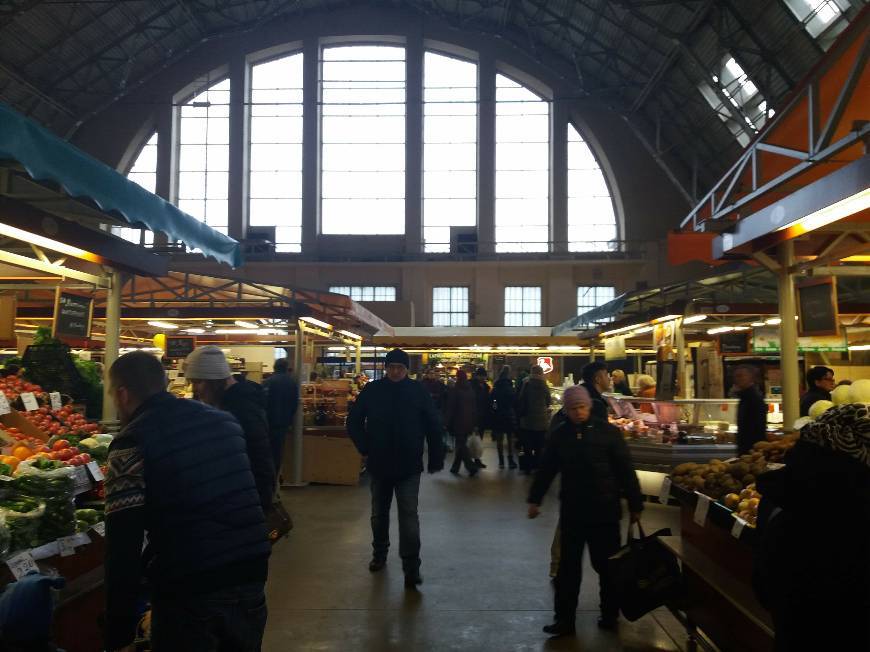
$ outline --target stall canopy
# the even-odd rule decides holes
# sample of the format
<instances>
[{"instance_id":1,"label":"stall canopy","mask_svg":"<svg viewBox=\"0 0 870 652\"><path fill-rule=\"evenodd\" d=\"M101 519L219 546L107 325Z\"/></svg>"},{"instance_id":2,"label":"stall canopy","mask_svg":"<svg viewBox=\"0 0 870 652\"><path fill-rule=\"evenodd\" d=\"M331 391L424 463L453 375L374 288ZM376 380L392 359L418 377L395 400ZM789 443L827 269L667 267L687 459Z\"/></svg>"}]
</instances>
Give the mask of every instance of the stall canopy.
<instances>
[{"instance_id":1,"label":"stall canopy","mask_svg":"<svg viewBox=\"0 0 870 652\"><path fill-rule=\"evenodd\" d=\"M374 343L379 346L436 349L474 346L483 347L543 347L555 345L577 345L576 338L571 336L553 337L550 327L397 327L388 331L379 331L374 338Z\"/></svg>"},{"instance_id":2,"label":"stall canopy","mask_svg":"<svg viewBox=\"0 0 870 652\"><path fill-rule=\"evenodd\" d=\"M121 218L124 224L166 234L170 239L179 241L219 261L237 267L243 263L239 243L184 212L160 197L149 192L108 166L88 155L0 102L0 161L15 162L36 182L57 184L69 197L90 201L107 214Z\"/></svg>"}]
</instances>

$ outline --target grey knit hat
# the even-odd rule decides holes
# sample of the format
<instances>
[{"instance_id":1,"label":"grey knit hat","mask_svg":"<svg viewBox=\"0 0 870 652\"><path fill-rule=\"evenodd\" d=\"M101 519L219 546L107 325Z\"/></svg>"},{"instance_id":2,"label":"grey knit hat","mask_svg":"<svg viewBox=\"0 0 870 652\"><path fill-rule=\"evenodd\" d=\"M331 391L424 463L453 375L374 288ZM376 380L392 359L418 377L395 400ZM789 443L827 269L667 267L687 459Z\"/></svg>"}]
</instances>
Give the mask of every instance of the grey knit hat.
<instances>
[{"instance_id":1,"label":"grey knit hat","mask_svg":"<svg viewBox=\"0 0 870 652\"><path fill-rule=\"evenodd\" d=\"M196 349L187 356L184 363L184 376L189 380L218 380L230 378L233 374L223 352L218 346L208 345Z\"/></svg>"}]
</instances>

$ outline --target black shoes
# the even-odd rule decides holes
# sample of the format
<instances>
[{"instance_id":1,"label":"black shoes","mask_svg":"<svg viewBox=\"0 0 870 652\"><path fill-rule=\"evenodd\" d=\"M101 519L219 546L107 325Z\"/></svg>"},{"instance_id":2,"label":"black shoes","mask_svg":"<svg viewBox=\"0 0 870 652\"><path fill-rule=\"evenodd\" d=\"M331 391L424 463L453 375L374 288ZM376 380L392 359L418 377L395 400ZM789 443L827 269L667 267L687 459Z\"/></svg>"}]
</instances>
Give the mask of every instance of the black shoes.
<instances>
[{"instance_id":1,"label":"black shoes","mask_svg":"<svg viewBox=\"0 0 870 652\"><path fill-rule=\"evenodd\" d=\"M603 617L603 616L598 619L597 623L599 628L604 630L615 631L618 627L618 619L615 617Z\"/></svg>"},{"instance_id":2,"label":"black shoes","mask_svg":"<svg viewBox=\"0 0 870 652\"><path fill-rule=\"evenodd\" d=\"M473 468L468 471L468 474L470 478L475 476L479 473L479 469L477 468Z\"/></svg>"},{"instance_id":3,"label":"black shoes","mask_svg":"<svg viewBox=\"0 0 870 652\"><path fill-rule=\"evenodd\" d=\"M477 467L481 469L484 469L488 467L479 459L475 459L474 462Z\"/></svg>"},{"instance_id":4,"label":"black shoes","mask_svg":"<svg viewBox=\"0 0 870 652\"><path fill-rule=\"evenodd\" d=\"M384 569L386 565L386 559L377 558L373 558L370 562L368 567L370 572L376 572L380 571Z\"/></svg>"},{"instance_id":5,"label":"black shoes","mask_svg":"<svg viewBox=\"0 0 870 652\"><path fill-rule=\"evenodd\" d=\"M450 468L450 473L456 475L460 475L459 470L454 468Z\"/></svg>"},{"instance_id":6,"label":"black shoes","mask_svg":"<svg viewBox=\"0 0 870 652\"><path fill-rule=\"evenodd\" d=\"M552 624L543 627L543 631L548 634L555 637L574 635L575 633L575 624L566 622L557 621Z\"/></svg>"},{"instance_id":7,"label":"black shoes","mask_svg":"<svg viewBox=\"0 0 870 652\"><path fill-rule=\"evenodd\" d=\"M517 464L515 462L512 458L508 458L508 468L513 470L517 468Z\"/></svg>"},{"instance_id":8,"label":"black shoes","mask_svg":"<svg viewBox=\"0 0 870 652\"><path fill-rule=\"evenodd\" d=\"M405 572L404 585L406 589L414 589L423 583L423 579L418 569L414 571L409 571Z\"/></svg>"}]
</instances>

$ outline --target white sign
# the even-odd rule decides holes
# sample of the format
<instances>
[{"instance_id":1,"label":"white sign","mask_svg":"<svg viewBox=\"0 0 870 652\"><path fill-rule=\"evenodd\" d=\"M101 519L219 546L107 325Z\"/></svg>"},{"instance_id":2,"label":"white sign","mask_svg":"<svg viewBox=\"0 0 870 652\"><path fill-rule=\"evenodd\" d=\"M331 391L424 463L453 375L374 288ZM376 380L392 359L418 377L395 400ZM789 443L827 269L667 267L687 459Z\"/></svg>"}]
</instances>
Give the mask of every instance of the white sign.
<instances>
[{"instance_id":1,"label":"white sign","mask_svg":"<svg viewBox=\"0 0 870 652\"><path fill-rule=\"evenodd\" d=\"M74 545L77 546L87 545L91 543L90 537L84 532L80 532L69 538L73 540Z\"/></svg>"},{"instance_id":2,"label":"white sign","mask_svg":"<svg viewBox=\"0 0 870 652\"><path fill-rule=\"evenodd\" d=\"M67 557L75 554L75 536L68 536L66 537L62 537L57 540L61 557Z\"/></svg>"},{"instance_id":3,"label":"white sign","mask_svg":"<svg viewBox=\"0 0 870 652\"><path fill-rule=\"evenodd\" d=\"M101 521L93 525L91 528L93 530L99 535L105 539L106 526L105 522Z\"/></svg>"},{"instance_id":4,"label":"white sign","mask_svg":"<svg viewBox=\"0 0 870 652\"><path fill-rule=\"evenodd\" d=\"M4 415L11 412L11 408L7 399L4 393L0 390L0 415Z\"/></svg>"},{"instance_id":5,"label":"white sign","mask_svg":"<svg viewBox=\"0 0 870 652\"><path fill-rule=\"evenodd\" d=\"M731 534L735 539L739 539L744 528L746 524L746 521L740 517L734 516L735 521L733 525L731 530Z\"/></svg>"},{"instance_id":6,"label":"white sign","mask_svg":"<svg viewBox=\"0 0 870 652\"><path fill-rule=\"evenodd\" d=\"M50 392L49 396L51 408L54 410L58 410L62 408L62 403L61 396L59 392Z\"/></svg>"},{"instance_id":7,"label":"white sign","mask_svg":"<svg viewBox=\"0 0 870 652\"><path fill-rule=\"evenodd\" d=\"M40 409L35 395L31 392L20 393L20 397L24 405L26 411L34 411Z\"/></svg>"},{"instance_id":8,"label":"white sign","mask_svg":"<svg viewBox=\"0 0 870 652\"><path fill-rule=\"evenodd\" d=\"M537 364L542 367L544 374L548 374L554 370L553 359L549 356L542 357L537 357Z\"/></svg>"},{"instance_id":9,"label":"white sign","mask_svg":"<svg viewBox=\"0 0 870 652\"><path fill-rule=\"evenodd\" d=\"M39 572L38 566L29 551L23 551L6 560L6 563L16 580L33 571Z\"/></svg>"},{"instance_id":10,"label":"white sign","mask_svg":"<svg viewBox=\"0 0 870 652\"><path fill-rule=\"evenodd\" d=\"M696 508L694 514L694 522L702 527L705 525L711 502L711 499L707 496L696 491L697 499Z\"/></svg>"},{"instance_id":11,"label":"white sign","mask_svg":"<svg viewBox=\"0 0 870 652\"><path fill-rule=\"evenodd\" d=\"M93 461L87 463L87 468L91 475L94 481L98 482L104 480L104 476L97 462Z\"/></svg>"},{"instance_id":12,"label":"white sign","mask_svg":"<svg viewBox=\"0 0 870 652\"><path fill-rule=\"evenodd\" d=\"M57 540L48 543L30 550L32 557L36 560L46 559L59 554L59 548Z\"/></svg>"},{"instance_id":13,"label":"white sign","mask_svg":"<svg viewBox=\"0 0 870 652\"><path fill-rule=\"evenodd\" d=\"M671 478L666 476L663 481L660 489L659 500L661 504L667 505L669 500L671 487L672 483Z\"/></svg>"},{"instance_id":14,"label":"white sign","mask_svg":"<svg viewBox=\"0 0 870 652\"><path fill-rule=\"evenodd\" d=\"M92 490L92 484L86 469L82 466L74 466L74 488L73 495L78 495L86 492Z\"/></svg>"},{"instance_id":15,"label":"white sign","mask_svg":"<svg viewBox=\"0 0 870 652\"><path fill-rule=\"evenodd\" d=\"M606 361L626 359L627 355L626 354L625 337L620 335L612 337L605 338L604 343Z\"/></svg>"}]
</instances>

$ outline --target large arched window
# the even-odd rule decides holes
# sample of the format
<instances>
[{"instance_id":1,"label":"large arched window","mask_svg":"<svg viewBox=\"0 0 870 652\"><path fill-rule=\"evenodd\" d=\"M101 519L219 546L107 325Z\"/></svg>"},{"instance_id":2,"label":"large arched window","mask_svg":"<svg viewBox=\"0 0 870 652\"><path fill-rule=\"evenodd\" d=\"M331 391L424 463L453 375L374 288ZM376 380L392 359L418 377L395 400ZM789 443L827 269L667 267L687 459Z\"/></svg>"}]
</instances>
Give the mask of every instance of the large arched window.
<instances>
[{"instance_id":1,"label":"large arched window","mask_svg":"<svg viewBox=\"0 0 870 652\"><path fill-rule=\"evenodd\" d=\"M157 161L157 154L158 136L155 131L150 137L140 151L127 175L128 179L136 183L146 190L152 193L156 193ZM112 227L112 233L135 244L153 244L153 232L148 230L123 227Z\"/></svg>"},{"instance_id":2,"label":"large arched window","mask_svg":"<svg viewBox=\"0 0 870 652\"><path fill-rule=\"evenodd\" d=\"M618 247L616 222L612 200L605 178L595 157L574 126L568 124L568 229L569 251L577 252L588 251L615 251Z\"/></svg>"}]
</instances>

